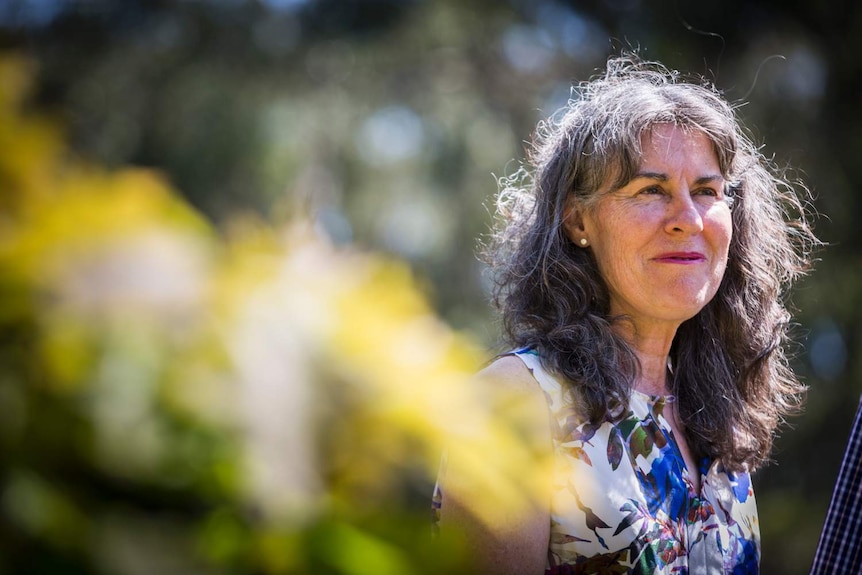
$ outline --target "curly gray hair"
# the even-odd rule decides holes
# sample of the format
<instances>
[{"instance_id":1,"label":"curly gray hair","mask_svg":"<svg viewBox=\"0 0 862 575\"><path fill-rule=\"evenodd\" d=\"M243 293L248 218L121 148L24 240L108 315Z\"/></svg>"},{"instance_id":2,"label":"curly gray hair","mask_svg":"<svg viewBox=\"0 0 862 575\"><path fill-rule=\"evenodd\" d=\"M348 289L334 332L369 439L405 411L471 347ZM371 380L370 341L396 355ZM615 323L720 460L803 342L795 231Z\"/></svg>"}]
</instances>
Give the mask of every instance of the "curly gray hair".
<instances>
[{"instance_id":1,"label":"curly gray hair","mask_svg":"<svg viewBox=\"0 0 862 575\"><path fill-rule=\"evenodd\" d=\"M547 368L562 376L592 422L618 418L627 407L631 387L640 367L632 348L611 327L620 319L609 315L609 293L590 250L575 248L563 225L567 206L573 201L583 210L594 206L602 186L620 187L638 171L642 137L659 124L670 124L704 133L713 145L732 208L733 232L726 271L716 296L694 317L680 325L669 353L674 368L670 385L695 453L721 460L729 470L754 469L768 459L777 425L800 408L805 389L790 367L786 348L790 318L784 300L791 284L810 268L812 250L819 244L809 224L806 186L788 180L785 173L764 157L741 126L734 109L712 85L701 79L689 80L657 63L643 61L634 54L609 59L605 74L580 85L563 111L538 126L527 168L502 180L497 204L498 224L485 255L495 273L494 300L501 311L508 345L537 348Z\"/></svg>"}]
</instances>

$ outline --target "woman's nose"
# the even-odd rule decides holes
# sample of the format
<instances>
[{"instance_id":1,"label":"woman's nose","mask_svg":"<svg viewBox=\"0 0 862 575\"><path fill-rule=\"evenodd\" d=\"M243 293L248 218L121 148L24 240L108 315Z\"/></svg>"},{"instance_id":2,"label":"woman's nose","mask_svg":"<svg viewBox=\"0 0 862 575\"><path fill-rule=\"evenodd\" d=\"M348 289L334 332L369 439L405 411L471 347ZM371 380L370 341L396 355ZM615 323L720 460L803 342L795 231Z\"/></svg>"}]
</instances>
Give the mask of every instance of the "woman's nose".
<instances>
[{"instance_id":1,"label":"woman's nose","mask_svg":"<svg viewBox=\"0 0 862 575\"><path fill-rule=\"evenodd\" d=\"M687 189L683 193L676 195L668 205L668 211L665 229L669 233L698 233L703 231L703 219L697 205Z\"/></svg>"}]
</instances>

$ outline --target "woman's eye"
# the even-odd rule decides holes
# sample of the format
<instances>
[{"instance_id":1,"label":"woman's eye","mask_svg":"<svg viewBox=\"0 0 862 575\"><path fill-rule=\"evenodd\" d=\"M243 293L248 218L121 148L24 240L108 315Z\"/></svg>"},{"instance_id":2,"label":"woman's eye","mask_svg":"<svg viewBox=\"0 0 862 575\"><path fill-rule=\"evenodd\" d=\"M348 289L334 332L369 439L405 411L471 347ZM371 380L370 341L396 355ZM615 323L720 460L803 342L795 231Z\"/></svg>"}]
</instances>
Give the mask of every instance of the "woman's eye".
<instances>
[{"instance_id":1,"label":"woman's eye","mask_svg":"<svg viewBox=\"0 0 862 575\"><path fill-rule=\"evenodd\" d=\"M712 188L701 188L696 190L694 194L697 195L704 196L719 197L719 192Z\"/></svg>"},{"instance_id":2,"label":"woman's eye","mask_svg":"<svg viewBox=\"0 0 862 575\"><path fill-rule=\"evenodd\" d=\"M641 190L639 193L643 195L658 195L663 193L662 189L657 186L651 186Z\"/></svg>"}]
</instances>

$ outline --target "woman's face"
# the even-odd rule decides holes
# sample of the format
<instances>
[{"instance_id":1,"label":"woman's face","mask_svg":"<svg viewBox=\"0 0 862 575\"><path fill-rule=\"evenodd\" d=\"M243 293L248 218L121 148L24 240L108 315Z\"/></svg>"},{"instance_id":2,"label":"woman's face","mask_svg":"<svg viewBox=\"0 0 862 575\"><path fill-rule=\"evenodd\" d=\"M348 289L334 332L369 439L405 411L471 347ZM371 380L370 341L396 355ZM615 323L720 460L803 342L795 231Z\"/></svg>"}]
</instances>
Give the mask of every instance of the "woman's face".
<instances>
[{"instance_id":1,"label":"woman's face","mask_svg":"<svg viewBox=\"0 0 862 575\"><path fill-rule=\"evenodd\" d=\"M725 185L712 144L703 133L662 123L646 134L642 140L643 154L636 176L619 190L601 190L602 196L592 210L586 210L577 221L568 223L569 233L576 245L585 237L610 292L610 310L613 315L624 314L632 319L636 328L661 325L675 329L681 323L697 314L715 295L725 271L732 231L731 214L724 195Z\"/></svg>"}]
</instances>

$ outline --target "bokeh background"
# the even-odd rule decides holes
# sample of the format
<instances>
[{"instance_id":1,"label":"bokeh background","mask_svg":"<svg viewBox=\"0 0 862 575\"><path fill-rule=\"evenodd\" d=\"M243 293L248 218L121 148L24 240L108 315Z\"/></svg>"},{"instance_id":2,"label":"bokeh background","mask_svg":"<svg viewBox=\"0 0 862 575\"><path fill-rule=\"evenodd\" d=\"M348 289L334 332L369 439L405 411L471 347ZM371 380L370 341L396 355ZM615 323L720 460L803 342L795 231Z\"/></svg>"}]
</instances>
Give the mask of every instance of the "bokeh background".
<instances>
[{"instance_id":1,"label":"bokeh background","mask_svg":"<svg viewBox=\"0 0 862 575\"><path fill-rule=\"evenodd\" d=\"M415 544L427 527L427 494L444 433L483 405L457 385L498 346L498 325L487 302L488 277L476 256L477 240L489 230L497 177L517 170L534 125L564 104L574 83L592 76L610 54L633 48L674 68L708 77L735 103L758 143L813 190L817 234L827 243L814 272L792 293L799 342L794 364L810 386L806 411L783 430L771 465L754 476L761 514L764 573L807 574L862 385L862 225L862 202L855 183L862 146L862 4L850 1L729 0L697 3L639 0L0 0L0 451L0 573L451 573L461 568L459 548L440 553Z\"/></svg>"}]
</instances>

